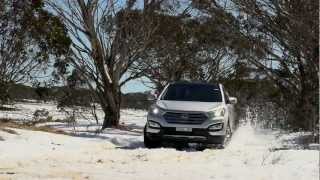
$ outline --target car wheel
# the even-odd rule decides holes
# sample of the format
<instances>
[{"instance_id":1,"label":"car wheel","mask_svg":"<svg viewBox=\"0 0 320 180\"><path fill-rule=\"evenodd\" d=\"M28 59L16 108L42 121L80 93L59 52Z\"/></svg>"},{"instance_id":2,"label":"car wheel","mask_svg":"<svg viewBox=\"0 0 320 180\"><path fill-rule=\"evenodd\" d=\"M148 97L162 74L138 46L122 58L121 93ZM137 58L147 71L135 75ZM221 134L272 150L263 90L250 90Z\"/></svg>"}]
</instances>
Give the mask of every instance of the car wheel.
<instances>
[{"instance_id":1,"label":"car wheel","mask_svg":"<svg viewBox=\"0 0 320 180\"><path fill-rule=\"evenodd\" d=\"M199 144L196 148L197 151L203 151L208 148L206 147L209 145L203 144Z\"/></svg>"},{"instance_id":2,"label":"car wheel","mask_svg":"<svg viewBox=\"0 0 320 180\"><path fill-rule=\"evenodd\" d=\"M144 132L144 146L147 148L156 148L161 146L161 141L157 140L153 140L148 137L146 133L146 127L145 125Z\"/></svg>"}]
</instances>

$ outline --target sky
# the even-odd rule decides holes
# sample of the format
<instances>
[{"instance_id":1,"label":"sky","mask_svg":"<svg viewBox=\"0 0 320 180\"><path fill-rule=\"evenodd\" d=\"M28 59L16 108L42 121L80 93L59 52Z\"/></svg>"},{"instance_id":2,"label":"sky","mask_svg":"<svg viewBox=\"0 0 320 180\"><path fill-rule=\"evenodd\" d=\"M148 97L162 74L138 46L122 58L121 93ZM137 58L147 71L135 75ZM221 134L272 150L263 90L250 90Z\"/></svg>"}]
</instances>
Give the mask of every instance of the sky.
<instances>
[{"instance_id":1,"label":"sky","mask_svg":"<svg viewBox=\"0 0 320 180\"><path fill-rule=\"evenodd\" d=\"M123 94L124 93L140 92L142 92L147 91L151 89L147 87L140 81L142 80L136 79L138 80L134 80L130 81L123 86L121 90Z\"/></svg>"}]
</instances>

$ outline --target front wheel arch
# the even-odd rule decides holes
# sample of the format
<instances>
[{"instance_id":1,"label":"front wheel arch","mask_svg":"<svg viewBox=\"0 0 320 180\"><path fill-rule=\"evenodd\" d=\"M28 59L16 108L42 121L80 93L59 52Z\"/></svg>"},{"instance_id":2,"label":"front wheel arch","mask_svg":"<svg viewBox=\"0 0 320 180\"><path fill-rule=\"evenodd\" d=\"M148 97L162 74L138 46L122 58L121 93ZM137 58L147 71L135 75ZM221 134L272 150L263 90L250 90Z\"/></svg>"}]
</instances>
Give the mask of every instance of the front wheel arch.
<instances>
[{"instance_id":1,"label":"front wheel arch","mask_svg":"<svg viewBox=\"0 0 320 180\"><path fill-rule=\"evenodd\" d=\"M222 143L223 148L224 147L229 144L230 141L232 136L232 130L230 125L230 121L228 120L226 124L225 133L224 139Z\"/></svg>"},{"instance_id":2,"label":"front wheel arch","mask_svg":"<svg viewBox=\"0 0 320 180\"><path fill-rule=\"evenodd\" d=\"M149 138L146 133L148 132L146 132L147 124L144 128L143 132L144 134L144 146L147 148L157 148L161 146L162 144L163 143L159 140L156 140L156 141Z\"/></svg>"}]
</instances>

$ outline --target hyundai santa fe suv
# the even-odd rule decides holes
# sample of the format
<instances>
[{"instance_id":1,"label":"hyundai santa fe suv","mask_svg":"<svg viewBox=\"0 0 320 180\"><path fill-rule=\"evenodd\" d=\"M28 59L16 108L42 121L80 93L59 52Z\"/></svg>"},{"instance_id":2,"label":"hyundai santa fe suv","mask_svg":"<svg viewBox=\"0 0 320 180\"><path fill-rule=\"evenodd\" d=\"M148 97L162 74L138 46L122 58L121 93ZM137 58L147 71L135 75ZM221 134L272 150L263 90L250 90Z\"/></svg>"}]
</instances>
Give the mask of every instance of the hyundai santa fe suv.
<instances>
[{"instance_id":1,"label":"hyundai santa fe suv","mask_svg":"<svg viewBox=\"0 0 320 180\"><path fill-rule=\"evenodd\" d=\"M147 117L147 122L144 131L144 143L147 148L153 148L161 146L163 142L173 142L196 143L200 143L206 145L215 144L224 146L230 139L235 127L235 120L234 105L237 101L237 99L233 97L228 97L228 95L221 84L175 82L168 84L157 98L155 98L155 103L150 108Z\"/></svg>"}]
</instances>

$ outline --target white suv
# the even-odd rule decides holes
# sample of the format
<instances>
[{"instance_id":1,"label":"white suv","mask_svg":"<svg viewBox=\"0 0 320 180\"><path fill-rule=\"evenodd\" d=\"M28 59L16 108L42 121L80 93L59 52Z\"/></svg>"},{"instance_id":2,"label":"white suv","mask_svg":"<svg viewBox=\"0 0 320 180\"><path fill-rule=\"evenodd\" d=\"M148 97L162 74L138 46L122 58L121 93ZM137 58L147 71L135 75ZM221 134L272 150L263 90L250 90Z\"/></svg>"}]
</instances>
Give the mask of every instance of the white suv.
<instances>
[{"instance_id":1,"label":"white suv","mask_svg":"<svg viewBox=\"0 0 320 180\"><path fill-rule=\"evenodd\" d=\"M224 146L230 139L235 127L235 119L234 106L237 102L237 99L233 97L228 97L228 95L221 84L213 85L215 84L180 82L175 82L167 85L159 96L155 99L156 101L150 108L148 113L146 125L144 129L144 143L146 148L153 148L161 146L163 141L191 143L200 143L205 145L214 144L218 144Z\"/></svg>"}]
</instances>

